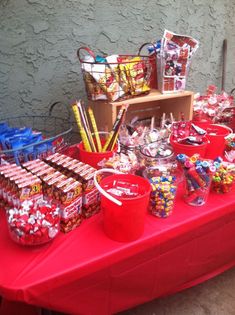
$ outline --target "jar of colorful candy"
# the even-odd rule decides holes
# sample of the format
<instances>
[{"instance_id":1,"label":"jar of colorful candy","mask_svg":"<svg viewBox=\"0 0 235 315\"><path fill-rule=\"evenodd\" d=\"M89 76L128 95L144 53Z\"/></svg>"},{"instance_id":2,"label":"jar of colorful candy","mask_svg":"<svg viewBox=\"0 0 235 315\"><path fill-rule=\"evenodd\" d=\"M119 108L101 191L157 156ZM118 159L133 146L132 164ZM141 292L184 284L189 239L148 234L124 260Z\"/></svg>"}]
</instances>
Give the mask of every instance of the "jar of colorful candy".
<instances>
[{"instance_id":1,"label":"jar of colorful candy","mask_svg":"<svg viewBox=\"0 0 235 315\"><path fill-rule=\"evenodd\" d=\"M174 203L177 189L176 181L176 177L168 175L164 176L158 176L149 178L150 183L152 188L152 191L150 195L150 199L149 210L152 215L162 218L165 218L169 216L172 212L174 207Z\"/></svg>"},{"instance_id":2,"label":"jar of colorful candy","mask_svg":"<svg viewBox=\"0 0 235 315\"><path fill-rule=\"evenodd\" d=\"M27 201L23 202L20 208L12 208L7 211L8 226L11 238L16 242L22 245L38 245L46 243L50 241L55 238L58 233L60 229L60 221L59 208L46 202L47 201L40 200L36 201Z\"/></svg>"},{"instance_id":3,"label":"jar of colorful candy","mask_svg":"<svg viewBox=\"0 0 235 315\"><path fill-rule=\"evenodd\" d=\"M220 193L225 193L230 192L234 182L235 169L235 165L234 164L226 163L221 163L216 170L212 178L212 188L215 192Z\"/></svg>"}]
</instances>

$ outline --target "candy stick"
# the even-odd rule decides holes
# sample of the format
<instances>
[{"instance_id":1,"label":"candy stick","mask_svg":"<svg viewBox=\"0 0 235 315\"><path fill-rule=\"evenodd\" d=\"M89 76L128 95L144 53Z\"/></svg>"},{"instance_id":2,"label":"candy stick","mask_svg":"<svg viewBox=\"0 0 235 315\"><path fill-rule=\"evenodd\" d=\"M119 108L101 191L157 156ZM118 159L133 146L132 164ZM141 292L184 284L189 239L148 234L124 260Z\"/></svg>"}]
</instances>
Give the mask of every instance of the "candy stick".
<instances>
[{"instance_id":1,"label":"candy stick","mask_svg":"<svg viewBox=\"0 0 235 315\"><path fill-rule=\"evenodd\" d=\"M80 112L81 121L83 125L84 130L87 136L87 138L89 142L92 152L96 152L96 150L92 136L90 130L88 123L87 123L85 110L84 110L80 101L76 103L78 104L77 105Z\"/></svg>"},{"instance_id":2,"label":"candy stick","mask_svg":"<svg viewBox=\"0 0 235 315\"><path fill-rule=\"evenodd\" d=\"M161 128L163 129L165 125L165 123L166 117L165 119L166 115L167 114L163 113L161 123Z\"/></svg>"},{"instance_id":3,"label":"candy stick","mask_svg":"<svg viewBox=\"0 0 235 315\"><path fill-rule=\"evenodd\" d=\"M98 149L98 152L102 152L102 147L100 139L99 134L96 123L95 118L93 112L93 111L89 106L88 111L88 113L90 118L91 124L92 125L95 137Z\"/></svg>"},{"instance_id":4,"label":"candy stick","mask_svg":"<svg viewBox=\"0 0 235 315\"><path fill-rule=\"evenodd\" d=\"M111 141L117 127L119 123L122 116L122 112L123 114L124 109L120 109L120 110L114 123L112 130L109 135L104 146L102 150L102 152L105 152L107 149Z\"/></svg>"},{"instance_id":5,"label":"candy stick","mask_svg":"<svg viewBox=\"0 0 235 315\"><path fill-rule=\"evenodd\" d=\"M87 152L91 152L92 151L84 129L82 126L81 121L81 119L77 105L78 104L73 104L72 107L74 113L75 119L77 123L78 127L84 147Z\"/></svg>"},{"instance_id":6,"label":"candy stick","mask_svg":"<svg viewBox=\"0 0 235 315\"><path fill-rule=\"evenodd\" d=\"M113 135L113 136L108 147L108 150L112 151L117 141L118 135L119 130L125 115L126 110L124 107L124 109L121 116L119 123L118 123Z\"/></svg>"},{"instance_id":7,"label":"candy stick","mask_svg":"<svg viewBox=\"0 0 235 315\"><path fill-rule=\"evenodd\" d=\"M88 130L89 137L92 144L92 146L94 150L94 152L97 152L96 148L91 132L87 116L86 111L84 107L83 102L81 102L81 106L83 113L84 117Z\"/></svg>"},{"instance_id":8,"label":"candy stick","mask_svg":"<svg viewBox=\"0 0 235 315\"><path fill-rule=\"evenodd\" d=\"M151 123L150 130L153 131L155 123L155 118L154 115L151 119Z\"/></svg>"}]
</instances>

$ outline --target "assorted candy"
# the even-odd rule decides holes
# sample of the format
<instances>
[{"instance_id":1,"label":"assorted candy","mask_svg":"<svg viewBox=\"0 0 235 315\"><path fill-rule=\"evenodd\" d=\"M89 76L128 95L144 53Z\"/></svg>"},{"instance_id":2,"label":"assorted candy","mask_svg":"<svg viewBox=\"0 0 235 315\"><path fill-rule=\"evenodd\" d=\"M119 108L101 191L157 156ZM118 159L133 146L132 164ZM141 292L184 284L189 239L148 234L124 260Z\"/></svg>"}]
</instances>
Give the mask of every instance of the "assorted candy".
<instances>
[{"instance_id":1,"label":"assorted candy","mask_svg":"<svg viewBox=\"0 0 235 315\"><path fill-rule=\"evenodd\" d=\"M174 201L176 194L177 189L176 182L176 178L172 176L160 176L158 177L153 177L149 179L150 183L152 187L152 191L150 195L150 202L149 209L150 213L161 218L164 218L169 216L172 212L174 205Z\"/></svg>"},{"instance_id":2,"label":"assorted candy","mask_svg":"<svg viewBox=\"0 0 235 315\"><path fill-rule=\"evenodd\" d=\"M234 178L235 172L235 168L234 164L222 162L217 164L216 172L214 174L212 178L212 188L215 192L220 193L226 193L230 191L233 185L235 177Z\"/></svg>"},{"instance_id":3,"label":"assorted candy","mask_svg":"<svg viewBox=\"0 0 235 315\"><path fill-rule=\"evenodd\" d=\"M216 167L212 161L208 161L206 160L200 159L200 156L196 154L190 157L184 154L178 154L176 157L184 173L185 181L185 193L184 197L186 202L190 205L196 206L200 206L204 204L207 200L208 195L210 190L211 181L212 177L216 170Z\"/></svg>"},{"instance_id":4,"label":"assorted candy","mask_svg":"<svg viewBox=\"0 0 235 315\"><path fill-rule=\"evenodd\" d=\"M97 56L89 49L85 49L91 54L82 59L80 56L80 48L78 51L78 56L81 62L81 66L88 96L89 99L94 100L103 100L116 101L123 97L126 98L136 96L140 94L147 93L150 91L149 82L150 75L152 70L148 56L114 55L110 55L105 57Z\"/></svg>"},{"instance_id":5,"label":"assorted candy","mask_svg":"<svg viewBox=\"0 0 235 315\"><path fill-rule=\"evenodd\" d=\"M172 124L172 128L171 141L186 145L192 145L196 146L204 143L207 142L206 135L206 131L203 129L194 124L190 121L186 121L183 120L175 122Z\"/></svg>"},{"instance_id":6,"label":"assorted candy","mask_svg":"<svg viewBox=\"0 0 235 315\"><path fill-rule=\"evenodd\" d=\"M45 201L40 200L35 202L33 201L25 201L22 203L20 208L10 208L7 212L8 225L11 236L13 240L22 245L38 245L46 243L52 240L58 233L60 229L60 219L59 208Z\"/></svg>"},{"instance_id":7,"label":"assorted candy","mask_svg":"<svg viewBox=\"0 0 235 315\"><path fill-rule=\"evenodd\" d=\"M98 165L102 168L110 168L114 169L123 173L135 174L138 171L139 167L139 163L136 154L135 154L131 151L130 151L126 153L128 154L121 153L119 154L115 154L107 160L105 159L101 161Z\"/></svg>"},{"instance_id":8,"label":"assorted candy","mask_svg":"<svg viewBox=\"0 0 235 315\"><path fill-rule=\"evenodd\" d=\"M234 126L234 100L233 96L229 95L223 91L219 94L216 94L217 87L213 85L209 85L204 95L200 95L200 93L195 94L193 106L193 120L196 124L197 121L202 122L225 124L233 128Z\"/></svg>"}]
</instances>

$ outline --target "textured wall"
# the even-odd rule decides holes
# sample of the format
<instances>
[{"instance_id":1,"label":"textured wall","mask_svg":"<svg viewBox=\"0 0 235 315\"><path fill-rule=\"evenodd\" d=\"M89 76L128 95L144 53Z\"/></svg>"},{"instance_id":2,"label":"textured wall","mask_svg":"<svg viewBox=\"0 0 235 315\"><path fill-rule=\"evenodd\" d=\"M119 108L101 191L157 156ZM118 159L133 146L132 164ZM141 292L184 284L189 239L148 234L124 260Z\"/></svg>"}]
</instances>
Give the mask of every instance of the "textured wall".
<instances>
[{"instance_id":1,"label":"textured wall","mask_svg":"<svg viewBox=\"0 0 235 315\"><path fill-rule=\"evenodd\" d=\"M222 43L227 36L229 49L228 56L226 90L230 91L235 86L233 57L235 50L234 38L235 20L235 0L229 0L161 0L157 1L151 0L146 1L142 0L36 0L0 0L0 113L3 117L7 112L12 115L16 115L20 113L34 115L46 111L49 104L57 100L67 103L75 98L85 98L85 93L79 65L76 55L76 49L82 45L86 45L92 48L98 53L134 53L142 43L161 37L165 28L177 32L193 36L200 41L200 47L194 58L190 72L187 88L196 91L204 91L208 84L217 84L220 88L221 80Z\"/></svg>"}]
</instances>

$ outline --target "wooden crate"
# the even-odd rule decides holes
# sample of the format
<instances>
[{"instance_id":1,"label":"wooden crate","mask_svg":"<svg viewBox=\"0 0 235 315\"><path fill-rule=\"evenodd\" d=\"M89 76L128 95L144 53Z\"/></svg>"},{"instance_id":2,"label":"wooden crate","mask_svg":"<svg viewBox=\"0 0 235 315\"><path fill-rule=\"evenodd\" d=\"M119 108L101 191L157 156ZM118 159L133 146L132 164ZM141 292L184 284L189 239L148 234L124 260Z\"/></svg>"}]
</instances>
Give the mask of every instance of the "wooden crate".
<instances>
[{"instance_id":1,"label":"wooden crate","mask_svg":"<svg viewBox=\"0 0 235 315\"><path fill-rule=\"evenodd\" d=\"M128 121L134 117L138 115L138 118L146 118L154 116L159 120L163 113L167 114L172 113L176 120L179 119L181 112L184 113L185 119L192 119L193 107L193 97L194 93L190 91L185 91L172 94L162 94L157 90L151 90L151 92L147 95L137 97L126 100L119 102L95 101L89 101L89 106L91 106L94 112L96 118L97 124L99 130L111 130L114 122L116 118L118 112L122 106L128 104L129 106L126 115L126 120Z\"/></svg>"}]
</instances>

